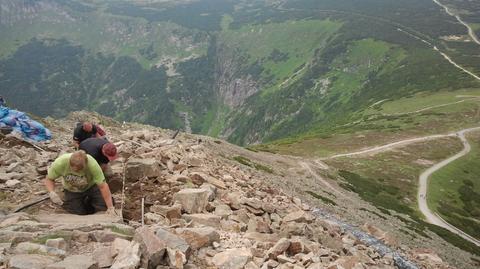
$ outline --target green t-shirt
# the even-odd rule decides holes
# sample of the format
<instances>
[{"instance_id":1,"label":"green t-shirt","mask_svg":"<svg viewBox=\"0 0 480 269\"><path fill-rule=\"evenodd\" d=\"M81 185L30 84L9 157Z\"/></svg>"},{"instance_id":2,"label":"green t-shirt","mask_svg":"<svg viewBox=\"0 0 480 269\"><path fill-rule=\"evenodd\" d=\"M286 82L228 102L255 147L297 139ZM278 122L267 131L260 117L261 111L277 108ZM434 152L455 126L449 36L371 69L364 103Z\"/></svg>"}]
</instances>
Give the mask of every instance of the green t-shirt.
<instances>
[{"instance_id":1,"label":"green t-shirt","mask_svg":"<svg viewBox=\"0 0 480 269\"><path fill-rule=\"evenodd\" d=\"M70 165L70 158L72 154L71 153L67 154L64 154L57 158L49 168L47 177L52 180L54 180L60 177L63 177L62 183L64 188L65 189L72 192L83 192L91 187L96 184L100 184L105 182L105 178L101 168L93 157L87 155L88 160L87 167L83 171L77 172L72 171Z\"/></svg>"}]
</instances>

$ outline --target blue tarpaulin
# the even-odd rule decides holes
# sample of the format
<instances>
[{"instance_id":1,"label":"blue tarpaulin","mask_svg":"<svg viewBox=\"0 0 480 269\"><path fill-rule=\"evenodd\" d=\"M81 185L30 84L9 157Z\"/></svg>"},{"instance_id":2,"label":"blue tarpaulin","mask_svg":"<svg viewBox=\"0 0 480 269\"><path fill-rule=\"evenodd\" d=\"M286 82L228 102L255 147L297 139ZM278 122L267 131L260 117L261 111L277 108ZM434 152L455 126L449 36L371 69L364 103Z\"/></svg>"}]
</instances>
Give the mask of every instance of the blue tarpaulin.
<instances>
[{"instance_id":1,"label":"blue tarpaulin","mask_svg":"<svg viewBox=\"0 0 480 269\"><path fill-rule=\"evenodd\" d=\"M10 126L15 131L21 133L24 139L31 140L38 142L49 140L51 139L51 132L40 123L31 119L23 112L11 109L4 106L0 106L0 127Z\"/></svg>"}]
</instances>

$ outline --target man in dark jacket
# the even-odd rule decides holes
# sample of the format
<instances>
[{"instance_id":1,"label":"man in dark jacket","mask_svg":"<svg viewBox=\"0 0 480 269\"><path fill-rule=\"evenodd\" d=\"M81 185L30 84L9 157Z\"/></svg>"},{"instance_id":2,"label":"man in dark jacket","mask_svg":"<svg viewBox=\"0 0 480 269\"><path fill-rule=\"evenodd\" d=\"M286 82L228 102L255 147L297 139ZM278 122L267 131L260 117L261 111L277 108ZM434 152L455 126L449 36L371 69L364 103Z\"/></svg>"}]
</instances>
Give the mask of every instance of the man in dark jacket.
<instances>
[{"instance_id":1,"label":"man in dark jacket","mask_svg":"<svg viewBox=\"0 0 480 269\"><path fill-rule=\"evenodd\" d=\"M81 122L76 124L76 126L73 133L73 139L75 147L78 148L80 143L85 140L89 138L95 137L99 138L105 136L105 133L101 127L90 122Z\"/></svg>"},{"instance_id":2,"label":"man in dark jacket","mask_svg":"<svg viewBox=\"0 0 480 269\"><path fill-rule=\"evenodd\" d=\"M105 173L109 169L108 163L114 160L118 157L117 150L116 146L114 144L103 138L99 138L93 137L82 141L79 146L79 149L83 150L95 159Z\"/></svg>"},{"instance_id":3,"label":"man in dark jacket","mask_svg":"<svg viewBox=\"0 0 480 269\"><path fill-rule=\"evenodd\" d=\"M97 162L99 164L112 193L114 193L122 189L123 184L121 178L119 178L118 174L115 174L108 162L115 160L118 156L117 149L115 145L104 138L88 138L79 145L80 149L85 151L89 155L93 157Z\"/></svg>"}]
</instances>

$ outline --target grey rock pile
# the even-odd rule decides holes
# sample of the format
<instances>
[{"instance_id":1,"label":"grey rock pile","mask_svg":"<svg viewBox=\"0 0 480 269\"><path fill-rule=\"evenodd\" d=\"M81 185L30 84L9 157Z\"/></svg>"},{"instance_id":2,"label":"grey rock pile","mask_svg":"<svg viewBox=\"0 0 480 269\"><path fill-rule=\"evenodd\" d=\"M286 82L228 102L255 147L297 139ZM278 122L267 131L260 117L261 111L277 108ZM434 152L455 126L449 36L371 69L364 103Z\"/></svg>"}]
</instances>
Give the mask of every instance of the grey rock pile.
<instances>
[{"instance_id":1,"label":"grey rock pile","mask_svg":"<svg viewBox=\"0 0 480 269\"><path fill-rule=\"evenodd\" d=\"M312 269L323 268L334 269L395 268L393 258L386 256L382 257L373 249L363 244L351 234L342 230L338 225L315 218L311 213L311 207L301 201L266 183L260 172L244 167L233 161L227 156L220 156L211 148L222 146L211 139L184 135L175 140L169 138L169 132L137 125L121 126L117 124L106 128L118 146L121 157L112 166L114 173L125 179L124 196L120 192L114 195L117 203L124 203L124 217L129 218L126 225L102 215L80 216L55 215L51 207L41 207L42 210L29 213L6 214L0 217L0 243L0 267L21 269L32 268L76 268L80 269L101 268L131 269L138 268L203 268L238 269L245 268ZM65 143L54 141L48 147L52 151L40 152L27 146L19 145L9 147L0 143L0 187L8 192L6 200L13 203L40 195L43 189L40 181L46 173L46 167L60 152L69 150ZM432 253L420 253L418 258L424 260L427 268L447 268L439 257ZM365 229L391 241L387 234L371 225L365 225ZM141 215L141 197L145 202L145 215ZM67 139L68 135L66 131L59 139ZM145 224L141 225L142 216Z\"/></svg>"}]
</instances>

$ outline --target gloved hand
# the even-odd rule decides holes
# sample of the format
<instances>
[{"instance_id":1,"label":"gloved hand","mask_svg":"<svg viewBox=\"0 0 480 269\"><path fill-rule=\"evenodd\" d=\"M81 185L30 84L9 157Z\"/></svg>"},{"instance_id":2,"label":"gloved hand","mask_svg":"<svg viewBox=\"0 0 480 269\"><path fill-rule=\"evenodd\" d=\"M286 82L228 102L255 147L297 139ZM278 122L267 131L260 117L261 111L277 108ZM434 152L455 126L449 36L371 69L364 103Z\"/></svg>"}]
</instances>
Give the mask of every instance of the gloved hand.
<instances>
[{"instance_id":1,"label":"gloved hand","mask_svg":"<svg viewBox=\"0 0 480 269\"><path fill-rule=\"evenodd\" d=\"M119 216L114 207L111 207L107 209L106 214L113 217L119 217Z\"/></svg>"},{"instance_id":2,"label":"gloved hand","mask_svg":"<svg viewBox=\"0 0 480 269\"><path fill-rule=\"evenodd\" d=\"M49 197L52 202L58 205L63 205L63 202L56 192L52 191L53 192L49 192Z\"/></svg>"}]
</instances>

